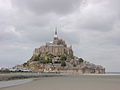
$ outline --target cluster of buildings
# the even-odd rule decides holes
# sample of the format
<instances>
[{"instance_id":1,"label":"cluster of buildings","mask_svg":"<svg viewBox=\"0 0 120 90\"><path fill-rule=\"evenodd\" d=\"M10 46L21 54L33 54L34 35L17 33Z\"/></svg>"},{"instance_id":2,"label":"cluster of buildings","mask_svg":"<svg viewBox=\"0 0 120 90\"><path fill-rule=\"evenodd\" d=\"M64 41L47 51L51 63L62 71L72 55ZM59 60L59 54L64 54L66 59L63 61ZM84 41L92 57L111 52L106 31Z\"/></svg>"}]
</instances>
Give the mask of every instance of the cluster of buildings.
<instances>
[{"instance_id":1,"label":"cluster of buildings","mask_svg":"<svg viewBox=\"0 0 120 90\"><path fill-rule=\"evenodd\" d=\"M60 72L77 73L83 74L84 73L92 73L101 74L105 73L105 68L101 67L103 66L93 64L83 60L84 61L80 61L80 58L74 56L72 48L72 46L68 47L65 41L61 39L59 39L57 34L57 30L55 30L55 32L54 37L52 42L48 43L47 43L44 45L38 48L35 48L34 52L33 53L32 59L29 60L26 65L22 66L20 65L15 67L17 68L21 67L31 69L33 71L41 71ZM54 56L55 57L51 58L53 62L44 64L42 63L38 60L34 60L33 56L34 57L38 57L38 58L42 57L46 57L46 54L49 54ZM54 63L53 61L56 61L54 60L61 62L63 62L64 60L65 66L61 66L61 63ZM63 55L67 57L65 58L67 59L61 60L60 55ZM47 60L46 58L45 60Z\"/></svg>"}]
</instances>

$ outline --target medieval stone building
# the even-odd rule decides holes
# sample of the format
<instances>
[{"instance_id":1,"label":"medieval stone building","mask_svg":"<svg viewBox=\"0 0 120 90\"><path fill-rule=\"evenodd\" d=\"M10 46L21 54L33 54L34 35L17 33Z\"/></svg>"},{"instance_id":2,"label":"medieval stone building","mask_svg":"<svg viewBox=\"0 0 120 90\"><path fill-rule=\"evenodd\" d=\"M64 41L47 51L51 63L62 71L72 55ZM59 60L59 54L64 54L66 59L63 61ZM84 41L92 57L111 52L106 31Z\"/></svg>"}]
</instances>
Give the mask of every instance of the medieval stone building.
<instances>
[{"instance_id":1,"label":"medieval stone building","mask_svg":"<svg viewBox=\"0 0 120 90\"><path fill-rule=\"evenodd\" d=\"M54 55L60 55L73 56L73 51L71 45L69 48L67 45L64 40L58 38L57 31L57 30L56 28L54 38L52 42L48 43L46 43L46 45L39 47L41 48L36 48L34 51L33 55L35 56L39 56L37 55L41 56L45 56L46 52L47 53Z\"/></svg>"}]
</instances>

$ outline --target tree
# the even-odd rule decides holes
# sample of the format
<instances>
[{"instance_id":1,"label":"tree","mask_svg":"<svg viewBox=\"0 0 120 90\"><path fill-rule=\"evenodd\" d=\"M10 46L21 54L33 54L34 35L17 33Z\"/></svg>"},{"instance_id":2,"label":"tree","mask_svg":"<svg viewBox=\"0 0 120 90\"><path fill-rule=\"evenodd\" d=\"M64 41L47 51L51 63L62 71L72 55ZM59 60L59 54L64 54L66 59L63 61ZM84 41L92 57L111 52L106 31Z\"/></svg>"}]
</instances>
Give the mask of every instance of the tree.
<instances>
[{"instance_id":1,"label":"tree","mask_svg":"<svg viewBox=\"0 0 120 90\"><path fill-rule=\"evenodd\" d=\"M23 65L24 67L29 65L28 64L26 61Z\"/></svg>"},{"instance_id":2,"label":"tree","mask_svg":"<svg viewBox=\"0 0 120 90\"><path fill-rule=\"evenodd\" d=\"M76 64L73 64L73 67L76 67Z\"/></svg>"},{"instance_id":3,"label":"tree","mask_svg":"<svg viewBox=\"0 0 120 90\"><path fill-rule=\"evenodd\" d=\"M33 59L33 61L39 61L39 56L35 56Z\"/></svg>"},{"instance_id":4,"label":"tree","mask_svg":"<svg viewBox=\"0 0 120 90\"><path fill-rule=\"evenodd\" d=\"M40 55L39 59L40 60L38 61L45 60L45 57L41 57Z\"/></svg>"},{"instance_id":5,"label":"tree","mask_svg":"<svg viewBox=\"0 0 120 90\"><path fill-rule=\"evenodd\" d=\"M81 58L79 58L79 63L82 63L84 60Z\"/></svg>"},{"instance_id":6,"label":"tree","mask_svg":"<svg viewBox=\"0 0 120 90\"><path fill-rule=\"evenodd\" d=\"M52 59L48 59L44 61L46 61L46 63L52 63Z\"/></svg>"},{"instance_id":7,"label":"tree","mask_svg":"<svg viewBox=\"0 0 120 90\"><path fill-rule=\"evenodd\" d=\"M51 59L55 57L53 54L47 54L47 56Z\"/></svg>"},{"instance_id":8,"label":"tree","mask_svg":"<svg viewBox=\"0 0 120 90\"><path fill-rule=\"evenodd\" d=\"M62 60L66 60L67 58L67 56L65 55L60 55L60 59Z\"/></svg>"},{"instance_id":9,"label":"tree","mask_svg":"<svg viewBox=\"0 0 120 90\"><path fill-rule=\"evenodd\" d=\"M44 64L51 63L52 63L52 59L50 58L45 59L45 57L38 56L34 56L33 58L32 56L32 61L39 61L39 62ZM26 65L26 63L23 64Z\"/></svg>"},{"instance_id":10,"label":"tree","mask_svg":"<svg viewBox=\"0 0 120 90\"><path fill-rule=\"evenodd\" d=\"M65 61L61 61L61 66L64 67L66 66L66 62Z\"/></svg>"},{"instance_id":11,"label":"tree","mask_svg":"<svg viewBox=\"0 0 120 90\"><path fill-rule=\"evenodd\" d=\"M40 60L40 63L45 64L47 63L47 60Z\"/></svg>"}]
</instances>

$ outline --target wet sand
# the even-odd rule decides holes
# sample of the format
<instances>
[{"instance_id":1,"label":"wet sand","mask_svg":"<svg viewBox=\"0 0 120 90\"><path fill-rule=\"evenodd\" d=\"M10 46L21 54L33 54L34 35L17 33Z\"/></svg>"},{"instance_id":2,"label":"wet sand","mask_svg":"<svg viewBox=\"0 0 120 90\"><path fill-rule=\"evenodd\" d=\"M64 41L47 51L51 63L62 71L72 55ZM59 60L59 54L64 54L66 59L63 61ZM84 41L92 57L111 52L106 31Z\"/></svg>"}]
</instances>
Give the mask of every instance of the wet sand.
<instances>
[{"instance_id":1,"label":"wet sand","mask_svg":"<svg viewBox=\"0 0 120 90\"><path fill-rule=\"evenodd\" d=\"M13 86L8 87L4 88L1 88L0 90L120 90L120 75L67 75L69 76L55 77L44 77L36 79L35 79L32 81L24 84Z\"/></svg>"},{"instance_id":2,"label":"wet sand","mask_svg":"<svg viewBox=\"0 0 120 90\"><path fill-rule=\"evenodd\" d=\"M0 88L12 86L23 84L27 83L33 80L33 78L29 78L31 79L24 79L14 80L4 81L0 81Z\"/></svg>"}]
</instances>

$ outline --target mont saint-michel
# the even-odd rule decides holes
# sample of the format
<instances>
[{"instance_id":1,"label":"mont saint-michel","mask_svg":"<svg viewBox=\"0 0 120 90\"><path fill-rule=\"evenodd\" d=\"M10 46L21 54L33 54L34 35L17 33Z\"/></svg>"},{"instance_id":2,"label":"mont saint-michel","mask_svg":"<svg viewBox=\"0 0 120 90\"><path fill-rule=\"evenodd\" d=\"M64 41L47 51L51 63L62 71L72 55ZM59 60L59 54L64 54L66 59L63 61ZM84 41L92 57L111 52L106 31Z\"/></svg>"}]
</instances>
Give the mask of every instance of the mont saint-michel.
<instances>
[{"instance_id":1,"label":"mont saint-michel","mask_svg":"<svg viewBox=\"0 0 120 90\"><path fill-rule=\"evenodd\" d=\"M53 41L49 43L46 43L45 45L38 47L40 48L35 48L34 53L33 51L33 56L26 62L24 64L15 66L14 68L25 68L33 71L34 72L65 72L70 73L87 74L104 74L105 72L105 68L100 65L96 65L87 61L86 61L82 58L81 58L74 56L74 52L73 51L72 46L68 46L65 41L59 38L58 35L57 29L56 28L55 33L53 39Z\"/></svg>"}]
</instances>

